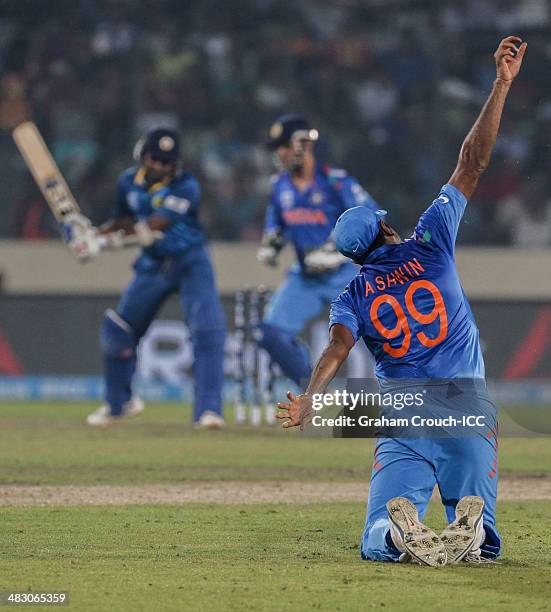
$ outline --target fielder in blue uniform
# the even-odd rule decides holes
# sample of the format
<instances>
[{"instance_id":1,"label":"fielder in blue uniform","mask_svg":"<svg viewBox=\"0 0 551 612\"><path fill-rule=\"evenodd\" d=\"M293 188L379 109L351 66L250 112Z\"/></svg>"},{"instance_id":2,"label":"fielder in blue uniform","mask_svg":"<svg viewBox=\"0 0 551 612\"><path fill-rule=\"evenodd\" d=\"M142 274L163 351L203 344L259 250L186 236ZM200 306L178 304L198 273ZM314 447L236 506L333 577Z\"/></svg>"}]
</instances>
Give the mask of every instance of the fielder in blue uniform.
<instances>
[{"instance_id":1,"label":"fielder in blue uniform","mask_svg":"<svg viewBox=\"0 0 551 612\"><path fill-rule=\"evenodd\" d=\"M271 126L268 147L275 152L276 162L282 169L273 182L272 192L266 216L264 236L258 254L258 260L268 265L276 265L278 253L288 241L296 252L297 262L288 273L287 278L274 295L260 329L259 343L279 365L286 376L299 384L309 379L311 372L309 351L298 337L305 327L347 284L358 268L337 251L331 234L339 214L352 207L363 206L376 210L377 206L372 198L355 179L342 170L320 165L315 158L313 149L319 133L300 115L284 115Z\"/></svg>"},{"instance_id":2,"label":"fielder in blue uniform","mask_svg":"<svg viewBox=\"0 0 551 612\"><path fill-rule=\"evenodd\" d=\"M368 503L367 519L361 543L361 558L380 561L413 561L432 566L465 562L481 563L500 555L501 541L495 521L498 472L496 411L487 394L478 330L457 273L454 254L456 235L467 203L490 160L507 94L520 68L527 44L516 37L508 37L501 42L495 54L497 76L488 100L464 142L455 171L418 223L412 238L405 241L381 218L382 214L361 206L347 211L337 221L334 234L339 251L362 266L360 272L332 304L330 318L330 342L316 366L305 395L287 394L290 402L279 404L284 427L303 426L313 419L312 396L325 390L357 340L362 338L376 360L376 374L382 390L405 384L413 392L424 388L428 405L457 416L473 414L484 417L479 427L471 431L456 429L450 434L442 429L437 436L425 435L381 438L377 442ZM421 522L436 484L439 489L450 525L439 536Z\"/></svg>"},{"instance_id":3,"label":"fielder in blue uniform","mask_svg":"<svg viewBox=\"0 0 551 612\"><path fill-rule=\"evenodd\" d=\"M161 306L170 295L178 294L193 346L194 362L193 368L194 390L193 420L197 425L208 427L222 426L223 351L225 336L225 319L216 287L214 273L206 246L206 238L198 218L200 188L196 179L180 167L178 134L171 129L155 129L138 143L136 155L139 165L125 171L119 178L113 219L100 228L100 233L111 236L122 230L135 233L144 247L134 264L134 278L124 293L116 309L106 311L101 331L101 343L104 355L105 379L105 405L87 418L90 425L106 425L121 417L135 414L143 409L143 403L132 395L132 380L136 367L136 353L138 345Z\"/></svg>"}]
</instances>

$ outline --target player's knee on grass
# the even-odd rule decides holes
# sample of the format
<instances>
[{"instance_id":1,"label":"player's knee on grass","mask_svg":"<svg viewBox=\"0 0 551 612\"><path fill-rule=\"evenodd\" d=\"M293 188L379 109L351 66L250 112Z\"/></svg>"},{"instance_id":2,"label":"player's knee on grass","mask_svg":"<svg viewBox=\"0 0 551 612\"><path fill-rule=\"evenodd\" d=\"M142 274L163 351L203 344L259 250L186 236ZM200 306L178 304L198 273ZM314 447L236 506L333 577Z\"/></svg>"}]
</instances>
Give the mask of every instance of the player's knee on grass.
<instances>
[{"instance_id":1,"label":"player's knee on grass","mask_svg":"<svg viewBox=\"0 0 551 612\"><path fill-rule=\"evenodd\" d=\"M500 556L501 552L501 537L495 526L484 522L485 538L481 546L481 556L488 559L494 559Z\"/></svg>"},{"instance_id":2,"label":"player's knee on grass","mask_svg":"<svg viewBox=\"0 0 551 612\"><path fill-rule=\"evenodd\" d=\"M130 359L134 356L136 344L135 334L131 326L114 311L110 309L105 312L105 316L102 323L100 337L102 350L106 356L121 359Z\"/></svg>"},{"instance_id":3,"label":"player's knee on grass","mask_svg":"<svg viewBox=\"0 0 551 612\"><path fill-rule=\"evenodd\" d=\"M367 525L364 532L360 546L361 558L365 560L389 562L398 562L401 554L395 546L390 537L390 521L386 518L381 518L374 521L372 525Z\"/></svg>"},{"instance_id":4,"label":"player's knee on grass","mask_svg":"<svg viewBox=\"0 0 551 612\"><path fill-rule=\"evenodd\" d=\"M266 350L272 359L278 364L285 375L291 379L298 385L309 380L312 371L309 352L307 347L298 339L290 333L285 331L280 328L268 323L263 323L258 327L257 337L257 341L260 347Z\"/></svg>"}]
</instances>

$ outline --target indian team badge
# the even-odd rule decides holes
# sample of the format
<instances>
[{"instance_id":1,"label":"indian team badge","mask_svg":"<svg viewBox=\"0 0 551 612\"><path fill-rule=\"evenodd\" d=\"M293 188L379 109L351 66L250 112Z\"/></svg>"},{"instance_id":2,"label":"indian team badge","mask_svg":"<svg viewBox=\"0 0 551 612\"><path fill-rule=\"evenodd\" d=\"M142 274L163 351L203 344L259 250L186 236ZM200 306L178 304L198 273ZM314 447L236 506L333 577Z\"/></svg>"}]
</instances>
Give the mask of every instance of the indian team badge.
<instances>
[{"instance_id":1,"label":"indian team badge","mask_svg":"<svg viewBox=\"0 0 551 612\"><path fill-rule=\"evenodd\" d=\"M312 203L317 206L321 205L323 202L323 193L319 191L315 191L317 192L314 192L311 198Z\"/></svg>"},{"instance_id":2,"label":"indian team badge","mask_svg":"<svg viewBox=\"0 0 551 612\"><path fill-rule=\"evenodd\" d=\"M284 190L283 192L282 190L280 197L281 207L286 210L291 208L293 206L294 202L294 196L293 191L289 190Z\"/></svg>"},{"instance_id":3,"label":"indian team badge","mask_svg":"<svg viewBox=\"0 0 551 612\"><path fill-rule=\"evenodd\" d=\"M173 138L169 136L163 136L159 141L159 147L162 151L167 152L173 150L175 145L175 142Z\"/></svg>"},{"instance_id":4,"label":"indian team badge","mask_svg":"<svg viewBox=\"0 0 551 612\"><path fill-rule=\"evenodd\" d=\"M271 139L275 140L276 139L280 137L283 131L283 127L282 123L278 122L276 122L271 126L269 134Z\"/></svg>"}]
</instances>

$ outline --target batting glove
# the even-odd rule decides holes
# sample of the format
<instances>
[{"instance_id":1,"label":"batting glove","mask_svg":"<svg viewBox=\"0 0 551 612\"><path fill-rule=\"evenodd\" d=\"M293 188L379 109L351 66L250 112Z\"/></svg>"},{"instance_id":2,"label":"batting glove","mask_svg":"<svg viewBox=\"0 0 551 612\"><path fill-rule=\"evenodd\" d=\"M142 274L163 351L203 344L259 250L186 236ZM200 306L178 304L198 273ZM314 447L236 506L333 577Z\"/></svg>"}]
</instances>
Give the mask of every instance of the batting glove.
<instances>
[{"instance_id":1,"label":"batting glove","mask_svg":"<svg viewBox=\"0 0 551 612\"><path fill-rule=\"evenodd\" d=\"M75 255L80 263L85 263L98 255L101 250L101 245L98 236L98 232L96 228L91 225L89 228L77 230L73 232L73 237L69 242L69 247Z\"/></svg>"}]
</instances>

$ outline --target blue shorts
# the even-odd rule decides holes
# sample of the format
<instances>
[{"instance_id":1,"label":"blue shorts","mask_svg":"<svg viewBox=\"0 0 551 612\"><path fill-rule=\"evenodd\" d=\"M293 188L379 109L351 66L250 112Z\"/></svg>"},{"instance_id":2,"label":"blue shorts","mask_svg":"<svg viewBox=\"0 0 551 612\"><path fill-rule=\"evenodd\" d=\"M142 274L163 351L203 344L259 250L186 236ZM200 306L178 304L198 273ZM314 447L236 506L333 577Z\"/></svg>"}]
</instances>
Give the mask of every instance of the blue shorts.
<instances>
[{"instance_id":1,"label":"blue shorts","mask_svg":"<svg viewBox=\"0 0 551 612\"><path fill-rule=\"evenodd\" d=\"M271 301L264 321L293 335L297 335L303 331L309 321L321 312L323 308L340 294L359 271L359 267L352 263L346 263L333 272L317 275L305 275L298 266L294 266L288 273L287 278L275 293Z\"/></svg>"},{"instance_id":2,"label":"blue shorts","mask_svg":"<svg viewBox=\"0 0 551 612\"><path fill-rule=\"evenodd\" d=\"M386 503L391 499L398 496L406 497L415 504L421 520L425 514L435 485L438 485L448 522L455 520L455 508L459 500L466 495L476 495L482 497L485 503L483 519L486 539L482 547L482 554L490 559L500 555L501 539L495 524L495 517L498 477L497 454L497 429L489 427L486 435L458 438L396 439L384 438L379 440L376 446L368 503L366 523L361 543L361 555L363 559L382 561L398 561L396 550L388 545L386 537L389 527Z\"/></svg>"}]
</instances>

